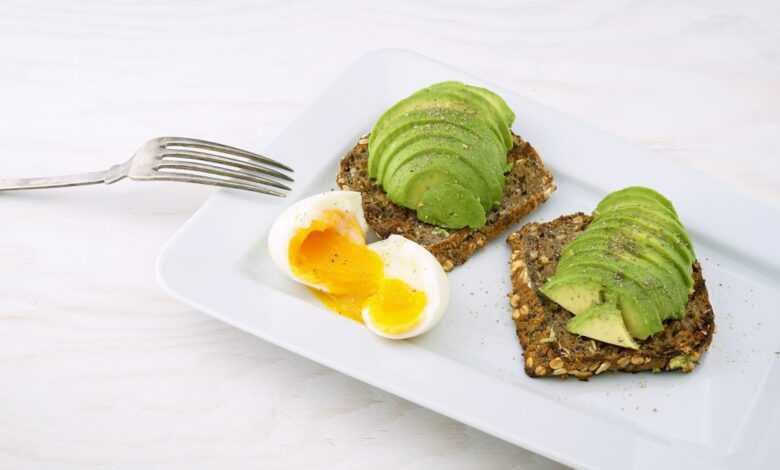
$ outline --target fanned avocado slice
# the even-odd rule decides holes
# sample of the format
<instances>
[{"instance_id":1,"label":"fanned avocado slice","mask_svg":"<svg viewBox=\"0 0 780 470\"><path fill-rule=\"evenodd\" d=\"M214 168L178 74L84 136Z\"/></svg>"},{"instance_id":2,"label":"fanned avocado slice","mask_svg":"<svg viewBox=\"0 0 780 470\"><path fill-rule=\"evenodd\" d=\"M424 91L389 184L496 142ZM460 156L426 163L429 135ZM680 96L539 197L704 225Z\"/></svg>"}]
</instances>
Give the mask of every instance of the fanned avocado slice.
<instances>
[{"instance_id":1,"label":"fanned avocado slice","mask_svg":"<svg viewBox=\"0 0 780 470\"><path fill-rule=\"evenodd\" d=\"M654 221L645 219L643 215L632 214L629 210L629 212L611 212L605 215L601 215L592 222L588 228L588 230L606 225L615 225L626 226L630 230L640 231L656 237L665 241L675 247L677 251L685 260L685 264L692 264L695 259L695 256L691 248L678 233L672 232L660 226Z\"/></svg>"},{"instance_id":2,"label":"fanned avocado slice","mask_svg":"<svg viewBox=\"0 0 780 470\"><path fill-rule=\"evenodd\" d=\"M641 232L629 231L624 227L606 224L585 232L566 245L562 250L561 259L567 258L595 246L606 252L613 253L625 252L651 263L669 273L673 278L675 282L681 282L685 287L687 301L687 291L692 285L692 267L671 248L660 240Z\"/></svg>"},{"instance_id":3,"label":"fanned avocado slice","mask_svg":"<svg viewBox=\"0 0 780 470\"><path fill-rule=\"evenodd\" d=\"M633 338L626 327L621 310L614 303L602 303L604 304L595 305L578 315L570 319L566 324L566 328L569 332L604 342L618 346L633 349L639 349L639 346Z\"/></svg>"},{"instance_id":4,"label":"fanned avocado slice","mask_svg":"<svg viewBox=\"0 0 780 470\"><path fill-rule=\"evenodd\" d=\"M396 137L413 127L427 123L438 122L451 123L477 135L473 128L481 124L486 126L477 112L468 107L465 103L431 97L427 99L415 99L414 95L396 104L396 105L382 115L372 129L368 143L369 157L368 168L370 177L376 178L379 163L384 157L384 147L393 142Z\"/></svg>"},{"instance_id":5,"label":"fanned avocado slice","mask_svg":"<svg viewBox=\"0 0 780 470\"><path fill-rule=\"evenodd\" d=\"M430 87L447 95L466 102L479 109L484 117L490 124L492 130L497 139L503 143L506 152L513 146L513 140L510 128L512 121L507 122L495 103L482 94L477 92L470 87L459 82L443 82Z\"/></svg>"},{"instance_id":6,"label":"fanned avocado slice","mask_svg":"<svg viewBox=\"0 0 780 470\"><path fill-rule=\"evenodd\" d=\"M458 229L468 226L473 229L483 226L486 221L486 214L478 200L470 190L450 181L444 181L428 188L421 197L417 209L417 215L422 221L445 228Z\"/></svg>"},{"instance_id":7,"label":"fanned avocado slice","mask_svg":"<svg viewBox=\"0 0 780 470\"><path fill-rule=\"evenodd\" d=\"M623 244L622 249L649 262L662 269L671 275L676 283L683 282L686 301L689 291L693 284L692 277L692 268L670 247L658 239L641 232L637 233L630 232L619 226L606 225L586 231L565 246L562 251L561 259L565 258L589 249L594 246L606 251L613 252L622 248L616 245Z\"/></svg>"},{"instance_id":8,"label":"fanned avocado slice","mask_svg":"<svg viewBox=\"0 0 780 470\"><path fill-rule=\"evenodd\" d=\"M618 279L622 278L629 279L641 287L646 295L652 302L655 307L655 311L661 321L671 316L675 305L668 297L669 293L664 284L653 271L648 270L646 266L642 266L638 263L631 263L624 259L611 256L603 253L591 251L583 254L555 272L563 275L574 272L584 266L597 266L613 271Z\"/></svg>"},{"instance_id":9,"label":"fanned avocado slice","mask_svg":"<svg viewBox=\"0 0 780 470\"><path fill-rule=\"evenodd\" d=\"M603 302L603 295L604 287L602 283L585 275L580 275L574 274L567 276L550 278L540 289L545 296L573 314L578 315L596 304Z\"/></svg>"},{"instance_id":10,"label":"fanned avocado slice","mask_svg":"<svg viewBox=\"0 0 780 470\"><path fill-rule=\"evenodd\" d=\"M397 150L391 153L387 151L393 144L397 138L413 133L422 133L442 125L446 127L447 131L465 141L480 143L480 148L495 149L483 155L485 162L502 174L507 170L507 155L500 142L497 141L484 120L480 119L476 113L468 113L458 109L440 108L425 108L406 113L388 125L387 129L380 135L372 132L369 142L369 176L375 179L381 176L382 185L386 179L386 168L398 152Z\"/></svg>"},{"instance_id":11,"label":"fanned avocado slice","mask_svg":"<svg viewBox=\"0 0 780 470\"><path fill-rule=\"evenodd\" d=\"M443 182L449 181L464 188L473 194L486 212L490 205L483 202L483 198L488 197L488 189L478 175L468 165L458 157L442 153L426 153L410 161L398 169L394 177L389 180L385 188L390 198L406 208L417 209L420 200L426 191Z\"/></svg>"},{"instance_id":12,"label":"fanned avocado slice","mask_svg":"<svg viewBox=\"0 0 780 470\"><path fill-rule=\"evenodd\" d=\"M400 205L417 210L418 219L425 221L441 220L438 224L449 228L465 224L473 228L479 223L484 224L486 212L494 207L502 199L506 173L509 169L507 153L514 143L510 128L515 115L501 98L487 90L455 82L442 82L416 92L392 106L375 123L368 141L368 174L387 192L389 199ZM452 212L453 204L448 198L467 208L457 213L450 222L441 218ZM480 206L480 210L473 209L474 204Z\"/></svg>"},{"instance_id":13,"label":"fanned avocado slice","mask_svg":"<svg viewBox=\"0 0 780 470\"><path fill-rule=\"evenodd\" d=\"M373 132L369 138L369 177L379 179L386 164L398 150L402 149L409 141L429 133L438 133L440 128L447 134L456 134L452 131L456 129L468 137L460 136L464 138L476 140L480 138L478 134L466 127L448 122L440 117L432 119L418 112L414 117L405 119L386 132L380 139Z\"/></svg>"},{"instance_id":14,"label":"fanned avocado slice","mask_svg":"<svg viewBox=\"0 0 780 470\"><path fill-rule=\"evenodd\" d=\"M387 166L384 170L380 167L380 175L377 181L386 186L392 186L396 171L418 158L433 154L440 155L450 155L466 164L481 180L486 189L478 189L487 209L502 198L505 179L504 175L497 170L485 155L488 150L480 149L481 141L477 140L470 143L465 143L456 137L449 135L435 135L421 134L420 138L413 140L407 145L399 149L393 157L385 159Z\"/></svg>"},{"instance_id":15,"label":"fanned avocado slice","mask_svg":"<svg viewBox=\"0 0 780 470\"><path fill-rule=\"evenodd\" d=\"M459 127L440 121L435 122L426 122L401 127L397 133L389 140L387 145L383 146L380 152L382 157L377 166L375 178L380 185L382 181L388 164L395 158L398 153L406 150L409 146L416 145L422 140L433 138L442 139L449 139L457 142L461 145L471 143L479 140L479 137L474 133L465 131Z\"/></svg>"},{"instance_id":16,"label":"fanned avocado slice","mask_svg":"<svg viewBox=\"0 0 780 470\"><path fill-rule=\"evenodd\" d=\"M501 97L486 88L468 85L468 89L472 92L481 95L488 101L492 103L494 107L501 116L508 126L511 126L515 122L516 116L512 109L508 105Z\"/></svg>"},{"instance_id":17,"label":"fanned avocado slice","mask_svg":"<svg viewBox=\"0 0 780 470\"><path fill-rule=\"evenodd\" d=\"M425 148L409 155L397 169L393 169L392 176L388 178L385 189L389 197L401 205L412 208L416 207L417 201L408 199L410 192L408 186L417 181L431 170L440 172L449 176L453 182L469 189L480 201L485 211L489 210L496 200L496 182L485 180L468 158L446 148Z\"/></svg>"},{"instance_id":18,"label":"fanned avocado slice","mask_svg":"<svg viewBox=\"0 0 780 470\"><path fill-rule=\"evenodd\" d=\"M653 199L676 215L676 211L672 203L665 196L650 188L638 186L631 186L608 194L599 204L598 212L599 207L610 205L614 199L621 199L627 196L631 197L636 196L641 196Z\"/></svg>"},{"instance_id":19,"label":"fanned avocado slice","mask_svg":"<svg viewBox=\"0 0 780 470\"><path fill-rule=\"evenodd\" d=\"M662 330L664 320L683 318L690 293L693 287L692 265L695 255L692 244L672 205L665 197L648 188L633 187L610 194L599 203L592 220L583 233L564 246L554 274L541 289L542 293L576 315L566 326L569 331L622 346L634 347L625 340L631 336L643 339ZM616 311L621 311L625 330L617 319Z\"/></svg>"},{"instance_id":20,"label":"fanned avocado slice","mask_svg":"<svg viewBox=\"0 0 780 470\"><path fill-rule=\"evenodd\" d=\"M660 314L662 320L679 317L688 299L687 288L678 278L673 268L665 266L665 263L659 264L651 258L649 260L645 253L649 249L637 245L627 239L622 239L618 243L613 239L605 237L589 237L589 238L573 242L566 247L559 263L559 269L566 273L566 265L590 259L602 260L606 262L613 262L623 269L637 269L656 280L657 287L650 293L657 296L656 300L662 307ZM635 245L630 248L625 245Z\"/></svg>"},{"instance_id":21,"label":"fanned avocado slice","mask_svg":"<svg viewBox=\"0 0 780 470\"><path fill-rule=\"evenodd\" d=\"M629 277L619 272L611 266L606 266L601 263L586 263L572 267L573 269L566 273L557 273L549 279L541 291L550 299L557 302L555 298L567 284L574 285L580 285L584 283L600 283L603 288L603 296L608 300L614 300L622 311L626 326L633 337L640 339L644 339L662 330L663 326L657 306L653 300L641 286Z\"/></svg>"},{"instance_id":22,"label":"fanned avocado slice","mask_svg":"<svg viewBox=\"0 0 780 470\"><path fill-rule=\"evenodd\" d=\"M650 210L658 211L673 219L678 220L677 215L673 210L662 204L659 200L650 197L642 193L627 193L619 197L614 197L600 203L593 213L597 216L624 205L635 204L644 206Z\"/></svg>"},{"instance_id":23,"label":"fanned avocado slice","mask_svg":"<svg viewBox=\"0 0 780 470\"><path fill-rule=\"evenodd\" d=\"M424 88L401 100L396 103L382 114L373 127L372 133L376 132L381 133L389 123L396 119L401 115L421 109L432 108L438 108L440 109L456 107L472 113L477 114L476 110L470 109L466 104L461 101L454 102L450 99L444 97L432 87Z\"/></svg>"},{"instance_id":24,"label":"fanned avocado slice","mask_svg":"<svg viewBox=\"0 0 780 470\"><path fill-rule=\"evenodd\" d=\"M633 240L652 249L647 252L648 254L658 258L660 262L665 262L672 266L678 277L684 284L690 293L693 287L692 268L692 264L688 263L684 255L680 252L678 247L673 246L665 240L647 232L638 230L633 230L631 226L615 226L608 224L602 226L590 227L564 248L564 252L572 245L580 239L585 237L612 236L622 236Z\"/></svg>"},{"instance_id":25,"label":"fanned avocado slice","mask_svg":"<svg viewBox=\"0 0 780 470\"><path fill-rule=\"evenodd\" d=\"M632 202L625 202L611 207L606 211L600 213L595 216L596 220L614 215L625 215L636 216L655 224L660 228L667 231L674 236L680 239L693 254L693 245L685 229L676 217L672 217L661 211L648 207L642 203Z\"/></svg>"},{"instance_id":26,"label":"fanned avocado slice","mask_svg":"<svg viewBox=\"0 0 780 470\"><path fill-rule=\"evenodd\" d=\"M421 134L418 138L410 140L408 144L396 152L395 156L389 160L387 167L384 171L385 177L381 176L384 172L380 167L380 177L377 181L384 183L400 168L415 158L428 154L449 154L467 164L481 179L487 188L487 192L482 192L483 196L490 204L501 199L504 185L504 176L481 159L481 152L465 152L464 149L479 145L478 141L467 144L452 135L442 134Z\"/></svg>"},{"instance_id":27,"label":"fanned avocado slice","mask_svg":"<svg viewBox=\"0 0 780 470\"><path fill-rule=\"evenodd\" d=\"M411 120L441 120L445 121L449 120L444 111L458 111L464 115L472 115L474 119L480 120L479 113L461 101L455 101L442 97L430 88L425 88L398 102L382 114L373 127L368 141L369 153L369 176L375 178L378 162L376 158L381 156L381 147L380 142L392 138L394 130Z\"/></svg>"},{"instance_id":28,"label":"fanned avocado slice","mask_svg":"<svg viewBox=\"0 0 780 470\"><path fill-rule=\"evenodd\" d=\"M677 240L685 246L685 260L682 264L682 273L687 287L693 287L693 282L691 265L696 257L691 240L687 232L678 219L676 214L672 214L669 210L655 202L651 203L631 197L632 198L614 198L612 204L607 206L603 211L595 216L596 220L615 217L625 216L641 218L643 222L650 223L656 226L656 230L649 230L654 234L659 231L663 231L672 238ZM597 227L607 222L601 222Z\"/></svg>"}]
</instances>

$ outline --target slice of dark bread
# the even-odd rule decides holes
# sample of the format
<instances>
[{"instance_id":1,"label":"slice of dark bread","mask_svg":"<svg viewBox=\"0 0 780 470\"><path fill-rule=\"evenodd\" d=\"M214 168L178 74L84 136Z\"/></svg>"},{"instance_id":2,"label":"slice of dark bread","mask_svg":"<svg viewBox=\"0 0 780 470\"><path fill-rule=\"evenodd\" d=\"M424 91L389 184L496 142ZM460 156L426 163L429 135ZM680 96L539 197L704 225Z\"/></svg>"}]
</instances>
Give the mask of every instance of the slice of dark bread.
<instances>
[{"instance_id":1,"label":"slice of dark bread","mask_svg":"<svg viewBox=\"0 0 780 470\"><path fill-rule=\"evenodd\" d=\"M713 311L699 263L694 263L694 290L689 299L683 320L668 320L663 331L639 343L640 350L626 349L570 333L565 326L571 314L542 295L538 290L547 278L554 274L562 248L586 228L592 219L589 215L578 213L561 217L546 223L529 223L508 237L511 253L511 272L512 290L510 298L517 334L523 349L525 371L530 377L553 376L567 377L571 375L583 380L607 371L635 372L648 370L656 372L678 369L684 372L691 372L710 344L715 328Z\"/></svg>"},{"instance_id":2,"label":"slice of dark bread","mask_svg":"<svg viewBox=\"0 0 780 470\"><path fill-rule=\"evenodd\" d=\"M341 189L361 192L366 220L379 237L385 238L392 234L399 234L420 244L434 254L446 271L463 263L488 241L495 238L511 225L516 223L547 200L556 187L551 173L544 167L541 157L531 145L515 134L514 144L507 157L512 169L507 173L504 194L499 206L488 214L486 225L477 230L467 228L450 231L419 221L414 211L394 204L382 189L370 179L367 172L368 154L368 137L361 138L355 147L341 160L336 182Z\"/></svg>"}]
</instances>

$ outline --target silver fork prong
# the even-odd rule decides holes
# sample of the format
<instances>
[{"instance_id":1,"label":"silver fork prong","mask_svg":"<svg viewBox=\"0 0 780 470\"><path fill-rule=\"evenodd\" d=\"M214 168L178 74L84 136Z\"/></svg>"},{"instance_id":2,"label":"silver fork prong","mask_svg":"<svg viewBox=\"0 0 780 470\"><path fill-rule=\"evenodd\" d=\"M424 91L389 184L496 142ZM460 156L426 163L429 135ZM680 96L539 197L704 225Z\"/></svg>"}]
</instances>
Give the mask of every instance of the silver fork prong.
<instances>
[{"instance_id":1,"label":"silver fork prong","mask_svg":"<svg viewBox=\"0 0 780 470\"><path fill-rule=\"evenodd\" d=\"M239 156L262 163L270 165L294 173L293 169L285 165L270 158L242 149L214 142L198 139L179 137L170 137L163 140L163 146L167 148L169 146L181 146L188 147L211 150Z\"/></svg>"},{"instance_id":2,"label":"silver fork prong","mask_svg":"<svg viewBox=\"0 0 780 470\"><path fill-rule=\"evenodd\" d=\"M153 166L154 171L163 169L191 171L197 172L229 178L246 182L261 184L284 190L291 190L291 188L274 180L245 171L225 168L196 162L172 161L161 160Z\"/></svg>"},{"instance_id":3,"label":"silver fork prong","mask_svg":"<svg viewBox=\"0 0 780 470\"><path fill-rule=\"evenodd\" d=\"M102 171L52 177L0 179L0 191L52 188L99 184L113 184L125 178L138 181L162 180L202 184L250 191L284 198L294 179L283 171L292 172L291 168L266 157L233 147L198 139L174 137L158 137L145 142L130 159Z\"/></svg>"},{"instance_id":4,"label":"silver fork prong","mask_svg":"<svg viewBox=\"0 0 780 470\"><path fill-rule=\"evenodd\" d=\"M287 181L294 182L293 178L285 174L275 170L253 162L239 160L225 156L192 150L170 149L166 149L159 153L160 159L170 158L202 161L224 165L237 168L248 171L261 173L273 177Z\"/></svg>"},{"instance_id":5,"label":"silver fork prong","mask_svg":"<svg viewBox=\"0 0 780 470\"><path fill-rule=\"evenodd\" d=\"M242 190L246 190L282 198L286 197L286 193L267 188L258 184L245 183L238 181L232 181L209 177L178 173L168 172L161 172L157 171L152 179L156 180L182 182L194 183Z\"/></svg>"}]
</instances>

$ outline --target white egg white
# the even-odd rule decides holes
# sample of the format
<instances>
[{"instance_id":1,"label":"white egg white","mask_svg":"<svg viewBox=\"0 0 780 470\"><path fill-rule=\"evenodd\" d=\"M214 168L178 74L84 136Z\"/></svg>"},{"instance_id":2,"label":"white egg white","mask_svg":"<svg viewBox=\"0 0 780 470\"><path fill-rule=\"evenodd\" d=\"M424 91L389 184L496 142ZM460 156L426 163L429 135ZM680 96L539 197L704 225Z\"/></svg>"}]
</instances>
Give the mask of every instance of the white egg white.
<instances>
[{"instance_id":1,"label":"white egg white","mask_svg":"<svg viewBox=\"0 0 780 470\"><path fill-rule=\"evenodd\" d=\"M278 268L295 281L323 290L328 291L323 287L296 277L291 268L289 261L289 244L299 230L308 228L314 220L321 219L326 211L337 209L354 215L364 234L368 231L368 225L364 216L361 193L353 191L333 191L315 195L301 200L288 207L276 220L270 230L268 237L268 248L271 258Z\"/></svg>"},{"instance_id":2,"label":"white egg white","mask_svg":"<svg viewBox=\"0 0 780 470\"><path fill-rule=\"evenodd\" d=\"M385 277L402 279L414 289L424 292L426 296L426 304L422 313L420 323L409 331L399 334L389 334L378 329L372 322L367 308L363 310L363 319L369 330L380 336L393 339L402 339L417 336L430 330L440 321L447 309L450 295L447 275L437 260L430 252L420 245L399 235L392 235L386 239L371 244L367 246L379 255L384 263Z\"/></svg>"}]
</instances>

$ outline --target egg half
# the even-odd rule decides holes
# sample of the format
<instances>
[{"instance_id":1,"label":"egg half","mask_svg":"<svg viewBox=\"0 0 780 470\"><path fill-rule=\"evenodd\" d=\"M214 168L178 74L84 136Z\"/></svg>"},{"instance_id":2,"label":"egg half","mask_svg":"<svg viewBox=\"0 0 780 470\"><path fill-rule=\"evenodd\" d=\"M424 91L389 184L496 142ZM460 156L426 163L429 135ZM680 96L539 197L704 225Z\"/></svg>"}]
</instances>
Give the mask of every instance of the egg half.
<instances>
[{"instance_id":1,"label":"egg half","mask_svg":"<svg viewBox=\"0 0 780 470\"><path fill-rule=\"evenodd\" d=\"M314 295L329 308L343 315L366 324L371 331L382 336L396 339L412 337L426 332L440 320L446 310L449 299L449 289L446 274L432 254L418 244L398 235L392 235L388 239L370 244L366 243L367 224L365 220L360 193L351 191L333 191L306 198L292 205L279 216L269 232L268 245L270 256L277 267L294 280L308 286Z\"/></svg>"},{"instance_id":2,"label":"egg half","mask_svg":"<svg viewBox=\"0 0 780 470\"><path fill-rule=\"evenodd\" d=\"M421 245L399 235L392 235L386 239L367 246L383 260L384 277L376 293L369 298L362 312L362 318L369 329L378 335L396 339L408 338L427 332L437 324L446 311L450 296L447 276L437 259Z\"/></svg>"}]
</instances>

